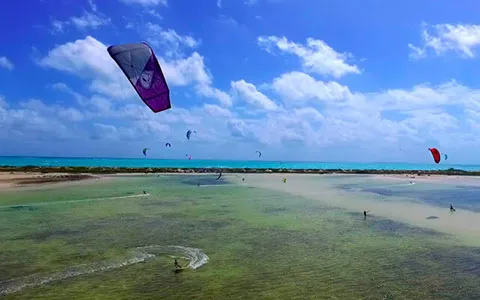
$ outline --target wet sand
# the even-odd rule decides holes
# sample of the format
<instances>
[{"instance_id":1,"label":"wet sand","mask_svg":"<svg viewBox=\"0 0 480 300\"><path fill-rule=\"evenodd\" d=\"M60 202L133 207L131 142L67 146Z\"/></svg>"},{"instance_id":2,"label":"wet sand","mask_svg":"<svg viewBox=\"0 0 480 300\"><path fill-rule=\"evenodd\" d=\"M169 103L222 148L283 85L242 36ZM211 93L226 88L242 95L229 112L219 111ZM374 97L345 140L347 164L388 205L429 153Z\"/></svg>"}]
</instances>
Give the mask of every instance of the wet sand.
<instances>
[{"instance_id":1,"label":"wet sand","mask_svg":"<svg viewBox=\"0 0 480 300\"><path fill-rule=\"evenodd\" d=\"M286 176L282 174L253 174L241 176L246 178L244 182L238 176L229 176L229 180L240 184L284 192L316 200L327 206L342 208L352 212L358 212L359 217L363 217L362 212L370 209L369 215L377 216L404 223L413 226L417 226L430 229L457 237L459 241L466 245L480 247L480 214L466 210L457 209L455 213L450 213L448 208L419 203L408 202L399 200L383 201L367 194L358 194L354 196L350 193L334 188L327 176L303 174L294 174ZM441 182L446 179L465 183L465 178L452 179L451 177L445 178L441 176L434 177L430 176L424 182ZM401 176L397 177L377 176L379 180L405 180ZM480 180L477 178L470 178L471 183ZM426 219L430 216L437 216L436 220ZM287 177L287 183L282 182L283 177Z\"/></svg>"},{"instance_id":2,"label":"wet sand","mask_svg":"<svg viewBox=\"0 0 480 300\"><path fill-rule=\"evenodd\" d=\"M101 177L88 174L79 174L57 173L44 174L40 173L30 172L0 172L0 190L4 190L8 189L17 188L34 185L50 184L55 183L55 184L88 180L101 178Z\"/></svg>"},{"instance_id":3,"label":"wet sand","mask_svg":"<svg viewBox=\"0 0 480 300\"><path fill-rule=\"evenodd\" d=\"M480 186L480 176L453 176L439 175L421 176L417 176L409 174L401 175L384 175L379 174L371 176L380 181L381 180L401 182L409 183L407 182L422 183L426 183L445 184L463 186Z\"/></svg>"}]
</instances>

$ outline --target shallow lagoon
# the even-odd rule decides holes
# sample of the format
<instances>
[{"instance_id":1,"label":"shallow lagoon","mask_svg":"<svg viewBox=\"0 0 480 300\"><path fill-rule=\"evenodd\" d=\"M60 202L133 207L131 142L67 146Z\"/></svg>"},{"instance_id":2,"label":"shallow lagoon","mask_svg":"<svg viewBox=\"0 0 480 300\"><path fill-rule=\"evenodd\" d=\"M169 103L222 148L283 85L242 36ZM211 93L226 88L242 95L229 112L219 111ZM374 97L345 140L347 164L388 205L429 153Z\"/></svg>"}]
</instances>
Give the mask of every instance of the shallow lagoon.
<instances>
[{"instance_id":1,"label":"shallow lagoon","mask_svg":"<svg viewBox=\"0 0 480 300\"><path fill-rule=\"evenodd\" d=\"M128 176L86 183L42 187L20 191L5 191L0 193L0 290L30 280L32 274L42 279L65 273L73 268L87 268L126 261L132 257L132 249L153 245L160 247L179 246L201 249L209 258L203 266L175 274L172 257L189 255L161 251L143 263L134 263L112 269L96 271L27 287L6 295L4 299L148 299L155 298L178 299L466 299L480 299L480 249L461 245L441 233L373 216L364 220L361 213L326 206L317 201L277 191L233 184L230 179L236 175L227 175L216 181L216 175L164 175L158 176ZM336 180L331 186L354 184L361 190L380 186L373 182L360 182L357 175ZM407 196L412 201L425 201L414 190L429 190L413 185L402 190L414 189ZM319 175L315 180L334 180ZM352 191L352 196L366 191ZM187 264L188 260L182 259L180 264Z\"/></svg>"}]
</instances>

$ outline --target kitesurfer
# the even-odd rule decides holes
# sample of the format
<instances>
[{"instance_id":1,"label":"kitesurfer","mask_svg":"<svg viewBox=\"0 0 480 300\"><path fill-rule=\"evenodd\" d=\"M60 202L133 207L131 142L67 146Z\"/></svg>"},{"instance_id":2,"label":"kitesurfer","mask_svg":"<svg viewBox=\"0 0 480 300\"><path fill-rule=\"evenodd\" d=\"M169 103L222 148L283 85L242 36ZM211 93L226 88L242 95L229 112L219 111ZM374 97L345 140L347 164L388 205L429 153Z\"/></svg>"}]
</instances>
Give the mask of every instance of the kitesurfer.
<instances>
[{"instance_id":1,"label":"kitesurfer","mask_svg":"<svg viewBox=\"0 0 480 300\"><path fill-rule=\"evenodd\" d=\"M367 211L363 211L364 219L365 219L367 215Z\"/></svg>"},{"instance_id":2,"label":"kitesurfer","mask_svg":"<svg viewBox=\"0 0 480 300\"><path fill-rule=\"evenodd\" d=\"M179 264L176 258L174 260L174 264L176 269L181 269L182 268Z\"/></svg>"},{"instance_id":3,"label":"kitesurfer","mask_svg":"<svg viewBox=\"0 0 480 300\"><path fill-rule=\"evenodd\" d=\"M146 194L146 192L147 191L143 190L143 194Z\"/></svg>"},{"instance_id":4,"label":"kitesurfer","mask_svg":"<svg viewBox=\"0 0 480 300\"><path fill-rule=\"evenodd\" d=\"M452 204L450 204L450 212L455 212L456 210L454 208Z\"/></svg>"}]
</instances>

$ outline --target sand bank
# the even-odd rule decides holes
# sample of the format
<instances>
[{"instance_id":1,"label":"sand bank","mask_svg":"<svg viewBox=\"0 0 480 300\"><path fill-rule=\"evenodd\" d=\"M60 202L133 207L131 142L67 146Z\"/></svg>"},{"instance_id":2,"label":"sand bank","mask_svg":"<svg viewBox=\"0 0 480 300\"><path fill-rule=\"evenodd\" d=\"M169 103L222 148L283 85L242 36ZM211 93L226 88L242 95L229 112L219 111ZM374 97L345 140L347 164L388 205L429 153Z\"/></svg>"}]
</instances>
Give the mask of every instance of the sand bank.
<instances>
[{"instance_id":1,"label":"sand bank","mask_svg":"<svg viewBox=\"0 0 480 300\"><path fill-rule=\"evenodd\" d=\"M376 174L372 176L377 180L381 180L399 182L403 182L407 183L411 181L417 183L427 183L444 184L464 186L480 186L480 176L460 176L456 175L450 176L440 175L422 176L406 175L408 174L400 175L391 174L387 175Z\"/></svg>"},{"instance_id":2,"label":"sand bank","mask_svg":"<svg viewBox=\"0 0 480 300\"><path fill-rule=\"evenodd\" d=\"M25 186L44 184L57 183L74 182L84 180L100 178L100 177L89 174L76 174L58 173L54 173L44 174L36 172L0 172L0 190Z\"/></svg>"},{"instance_id":3,"label":"sand bank","mask_svg":"<svg viewBox=\"0 0 480 300\"><path fill-rule=\"evenodd\" d=\"M480 214L465 210L458 210L452 215L447 208L434 206L421 203L415 203L398 200L384 201L365 193L354 193L335 189L329 181L329 177L297 174L287 175L287 183L281 182L284 175L278 174L265 175L261 174L244 175L245 181L236 176L229 176L228 179L236 183L255 187L271 189L309 198L319 201L323 204L328 206L342 208L352 212L357 212L362 219L362 210L370 210L369 215L381 217L411 225L430 229L457 237L465 244L480 247ZM430 216L435 216L439 219L426 219ZM442 179L430 179L434 181Z\"/></svg>"}]
</instances>

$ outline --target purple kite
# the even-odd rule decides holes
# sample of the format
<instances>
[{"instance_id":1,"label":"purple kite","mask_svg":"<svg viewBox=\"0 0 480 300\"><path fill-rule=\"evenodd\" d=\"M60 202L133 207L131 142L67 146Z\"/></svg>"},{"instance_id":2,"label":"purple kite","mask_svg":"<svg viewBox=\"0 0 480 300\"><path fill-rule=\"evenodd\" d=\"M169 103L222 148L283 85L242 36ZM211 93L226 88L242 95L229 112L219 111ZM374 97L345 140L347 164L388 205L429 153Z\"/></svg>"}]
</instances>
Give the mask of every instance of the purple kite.
<instances>
[{"instance_id":1,"label":"purple kite","mask_svg":"<svg viewBox=\"0 0 480 300\"><path fill-rule=\"evenodd\" d=\"M145 104L154 112L157 113L171 108L169 88L166 81L158 61L151 47L145 43L134 43L128 44L115 45L108 47L107 51L121 69Z\"/></svg>"}]
</instances>

